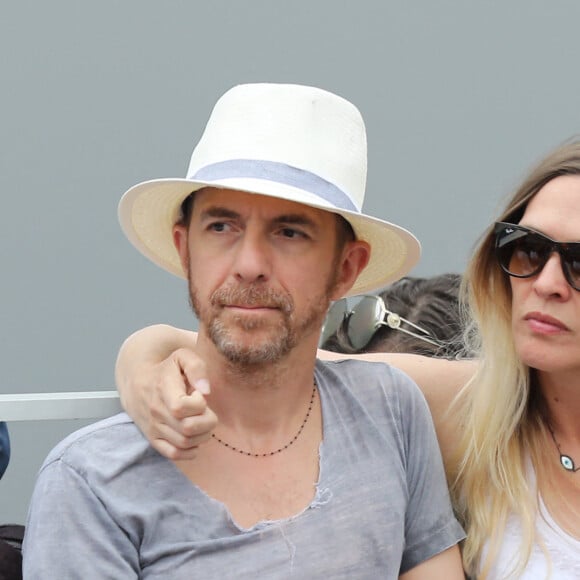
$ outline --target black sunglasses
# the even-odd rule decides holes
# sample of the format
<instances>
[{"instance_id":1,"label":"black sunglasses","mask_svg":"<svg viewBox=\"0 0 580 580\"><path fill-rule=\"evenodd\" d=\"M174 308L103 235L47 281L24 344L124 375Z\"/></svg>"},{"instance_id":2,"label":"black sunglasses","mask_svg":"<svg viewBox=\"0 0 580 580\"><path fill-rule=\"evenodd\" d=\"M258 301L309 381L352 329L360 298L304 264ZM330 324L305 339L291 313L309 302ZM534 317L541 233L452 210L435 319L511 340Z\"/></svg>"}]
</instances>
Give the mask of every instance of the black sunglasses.
<instances>
[{"instance_id":1,"label":"black sunglasses","mask_svg":"<svg viewBox=\"0 0 580 580\"><path fill-rule=\"evenodd\" d=\"M580 291L580 242L566 243L556 241L532 229L523 226L502 222L496 222L494 232L496 237L495 246L496 255L499 263L504 272L513 277L526 278L539 274L552 254L556 252L560 257L562 269L566 280L573 289Z\"/></svg>"},{"instance_id":2,"label":"black sunglasses","mask_svg":"<svg viewBox=\"0 0 580 580\"><path fill-rule=\"evenodd\" d=\"M434 339L428 331L389 310L385 302L380 296L368 295L363 295L360 300L350 309L346 297L333 303L327 314L323 328L320 342L322 346L330 337L336 333L345 321L345 331L352 346L358 350L367 346L377 331L383 325L400 331L438 347L442 347L441 343ZM413 330L406 329L401 324L409 325Z\"/></svg>"}]
</instances>

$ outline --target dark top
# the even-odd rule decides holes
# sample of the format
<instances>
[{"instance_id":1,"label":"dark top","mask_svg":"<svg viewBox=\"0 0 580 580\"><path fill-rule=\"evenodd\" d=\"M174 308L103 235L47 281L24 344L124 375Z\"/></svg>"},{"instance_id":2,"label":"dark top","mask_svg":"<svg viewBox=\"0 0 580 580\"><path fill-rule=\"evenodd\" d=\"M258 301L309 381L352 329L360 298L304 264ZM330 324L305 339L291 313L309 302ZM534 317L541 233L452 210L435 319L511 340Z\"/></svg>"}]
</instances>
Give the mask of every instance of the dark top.
<instances>
[{"instance_id":1,"label":"dark top","mask_svg":"<svg viewBox=\"0 0 580 580\"><path fill-rule=\"evenodd\" d=\"M10 456L10 442L7 427L5 422L0 422L0 478L2 477L8 465Z\"/></svg>"}]
</instances>

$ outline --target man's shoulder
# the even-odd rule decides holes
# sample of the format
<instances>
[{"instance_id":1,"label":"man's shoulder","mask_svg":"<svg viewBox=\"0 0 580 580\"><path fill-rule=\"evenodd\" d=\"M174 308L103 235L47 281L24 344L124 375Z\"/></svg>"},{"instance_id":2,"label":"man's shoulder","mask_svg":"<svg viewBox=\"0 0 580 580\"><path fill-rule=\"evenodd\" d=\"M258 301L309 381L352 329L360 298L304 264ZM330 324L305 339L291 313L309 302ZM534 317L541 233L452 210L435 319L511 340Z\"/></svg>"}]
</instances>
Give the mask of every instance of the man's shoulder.
<instances>
[{"instance_id":1,"label":"man's shoulder","mask_svg":"<svg viewBox=\"0 0 580 580\"><path fill-rule=\"evenodd\" d=\"M101 461L109 461L121 449L125 449L129 454L132 447L146 447L147 443L143 436L130 418L126 413L121 413L91 424L75 431L63 439L50 451L43 464L43 468L57 461L64 461L72 467L82 470L87 463L94 465Z\"/></svg>"},{"instance_id":2,"label":"man's shoulder","mask_svg":"<svg viewBox=\"0 0 580 580\"><path fill-rule=\"evenodd\" d=\"M349 407L355 400L371 413L394 413L401 416L412 412L412 408L426 408L427 404L423 395L416 383L402 371L386 363L346 359L331 361L318 361L317 369L328 391L337 401L341 400Z\"/></svg>"},{"instance_id":3,"label":"man's shoulder","mask_svg":"<svg viewBox=\"0 0 580 580\"><path fill-rule=\"evenodd\" d=\"M339 370L341 373L354 371L358 373L381 373L388 369L398 371L393 367L385 362L369 361L350 357L344 354L344 358L328 360L317 359L317 366L332 369Z\"/></svg>"},{"instance_id":4,"label":"man's shoulder","mask_svg":"<svg viewBox=\"0 0 580 580\"><path fill-rule=\"evenodd\" d=\"M422 429L430 423L429 410L423 394L414 382L402 371L385 363L381 363L353 360L337 361L317 363L317 373L323 406L325 426L338 425L337 429L342 429L346 420L350 426L350 430L356 429L359 437L370 436L380 439L384 445L388 441L402 443L405 434L411 427L413 430ZM413 416L413 421L408 420Z\"/></svg>"},{"instance_id":5,"label":"man's shoulder","mask_svg":"<svg viewBox=\"0 0 580 580\"><path fill-rule=\"evenodd\" d=\"M374 362L348 358L329 361L317 360L317 367L328 379L332 383L341 383L352 389L363 389L380 387L393 392L400 391L404 393L420 393L419 389L416 384L409 376L399 369L385 362Z\"/></svg>"}]
</instances>

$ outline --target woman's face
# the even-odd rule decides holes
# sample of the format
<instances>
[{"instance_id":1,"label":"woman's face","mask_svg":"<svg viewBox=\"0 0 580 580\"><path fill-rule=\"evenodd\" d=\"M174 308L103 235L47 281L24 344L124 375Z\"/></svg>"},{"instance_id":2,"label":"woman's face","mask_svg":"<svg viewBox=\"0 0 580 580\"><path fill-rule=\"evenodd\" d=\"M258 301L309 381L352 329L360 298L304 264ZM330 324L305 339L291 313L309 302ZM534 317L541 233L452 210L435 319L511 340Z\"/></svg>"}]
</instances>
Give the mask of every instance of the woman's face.
<instances>
[{"instance_id":1,"label":"woman's face","mask_svg":"<svg viewBox=\"0 0 580 580\"><path fill-rule=\"evenodd\" d=\"M553 253L539 273L531 278L510 278L512 293L512 328L517 352L524 363L546 373L567 375L580 372L580 292L570 286L564 275L559 254ZM547 183L529 203L519 225L532 228L555 240L563 242L580 242L580 176L560 176Z\"/></svg>"}]
</instances>

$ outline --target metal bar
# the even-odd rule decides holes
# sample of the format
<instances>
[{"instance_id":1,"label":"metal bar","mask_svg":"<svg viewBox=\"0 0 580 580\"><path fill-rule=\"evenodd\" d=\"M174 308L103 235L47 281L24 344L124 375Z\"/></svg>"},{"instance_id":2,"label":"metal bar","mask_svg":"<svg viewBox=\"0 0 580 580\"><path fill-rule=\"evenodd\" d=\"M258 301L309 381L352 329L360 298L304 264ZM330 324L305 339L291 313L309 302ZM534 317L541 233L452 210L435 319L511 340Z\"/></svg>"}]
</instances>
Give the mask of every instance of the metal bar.
<instances>
[{"instance_id":1,"label":"metal bar","mask_svg":"<svg viewBox=\"0 0 580 580\"><path fill-rule=\"evenodd\" d=\"M73 419L95 419L102 418L116 414L122 409L117 391L87 391L83 392L31 393L0 395L0 421L7 421L50 420Z\"/></svg>"}]
</instances>

